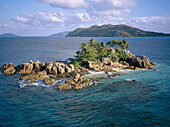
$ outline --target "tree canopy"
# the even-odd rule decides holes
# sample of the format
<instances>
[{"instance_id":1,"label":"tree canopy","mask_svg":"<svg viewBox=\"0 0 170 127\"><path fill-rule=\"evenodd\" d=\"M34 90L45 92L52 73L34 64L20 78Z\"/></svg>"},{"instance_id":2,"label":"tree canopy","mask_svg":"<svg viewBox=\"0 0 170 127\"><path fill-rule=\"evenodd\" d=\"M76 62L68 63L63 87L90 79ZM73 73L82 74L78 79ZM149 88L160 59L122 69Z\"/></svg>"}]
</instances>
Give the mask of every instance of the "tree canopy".
<instances>
[{"instance_id":1,"label":"tree canopy","mask_svg":"<svg viewBox=\"0 0 170 127\"><path fill-rule=\"evenodd\" d=\"M128 42L125 38L124 40L114 40L107 42L107 45L112 46L110 47L116 46L120 47L124 50L128 49L130 47Z\"/></svg>"},{"instance_id":2,"label":"tree canopy","mask_svg":"<svg viewBox=\"0 0 170 127\"><path fill-rule=\"evenodd\" d=\"M82 66L85 62L89 61L101 63L103 57L107 57L111 59L114 62L118 62L120 60L124 60L124 61L128 59L128 57L129 57L127 53L122 50L129 48L129 44L127 40L126 39L122 40L113 40L106 43L102 42L97 42L93 39L92 39L87 43L82 43L80 48L81 49L77 51L75 57L76 58L73 62L74 65L77 66Z\"/></svg>"}]
</instances>

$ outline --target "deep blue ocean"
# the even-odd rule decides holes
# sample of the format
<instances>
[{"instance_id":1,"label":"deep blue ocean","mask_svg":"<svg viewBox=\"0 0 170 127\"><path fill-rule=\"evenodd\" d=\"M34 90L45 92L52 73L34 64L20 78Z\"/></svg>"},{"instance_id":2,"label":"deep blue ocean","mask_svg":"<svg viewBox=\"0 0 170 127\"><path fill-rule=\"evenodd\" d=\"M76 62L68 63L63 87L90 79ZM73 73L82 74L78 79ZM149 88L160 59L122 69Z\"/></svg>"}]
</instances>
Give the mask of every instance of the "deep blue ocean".
<instances>
[{"instance_id":1,"label":"deep blue ocean","mask_svg":"<svg viewBox=\"0 0 170 127\"><path fill-rule=\"evenodd\" d=\"M22 75L6 75L0 74L0 127L59 127L70 127L91 126L104 127L102 126L111 127L166 127L170 126L170 38L158 37L136 38L126 38L130 43L130 51L135 54L145 55L158 66L154 67L158 71L148 70L133 71L126 73L122 73L120 77L116 77L111 79L97 77L98 85L85 88L78 91L60 91L53 87L34 86L30 87L19 88L19 80ZM0 38L0 67L5 63L12 62L17 65L32 60L38 60L41 62L53 62L60 59L66 59L74 56L76 51L78 50L82 42L87 42L92 38L41 38L31 37L29 38ZM93 38L97 41L101 41L106 42L115 39L125 39L123 38L105 38L101 37L99 38ZM128 79L135 79L139 81L137 83L126 81Z\"/></svg>"}]
</instances>

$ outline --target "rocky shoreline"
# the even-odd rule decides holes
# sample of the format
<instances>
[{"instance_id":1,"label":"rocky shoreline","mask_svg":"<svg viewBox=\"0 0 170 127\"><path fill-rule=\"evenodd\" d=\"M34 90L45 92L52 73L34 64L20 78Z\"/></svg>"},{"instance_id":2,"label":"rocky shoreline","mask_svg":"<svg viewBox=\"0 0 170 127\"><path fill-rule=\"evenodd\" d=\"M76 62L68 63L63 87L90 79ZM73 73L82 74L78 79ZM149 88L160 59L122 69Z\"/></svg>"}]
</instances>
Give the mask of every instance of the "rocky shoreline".
<instances>
[{"instance_id":1,"label":"rocky shoreline","mask_svg":"<svg viewBox=\"0 0 170 127\"><path fill-rule=\"evenodd\" d=\"M103 71L107 74L109 72L113 72L115 77L116 75L120 76L120 75L116 70L116 69L133 70L138 70L143 68L146 69L153 69L154 63L148 60L149 59L145 56L137 55L137 56L133 54L128 51L123 51L126 52L129 56L129 57L128 61L112 62L112 60L108 58L102 58L102 62L99 64L95 62L93 62L87 61L83 66L79 67L75 67L71 62L63 61L50 62L46 63L38 61L38 60L34 62L31 60L29 62L20 64L21 65L16 66L13 63L5 64L0 68L1 69L3 74L9 75L16 74L21 74L22 76L23 77L19 80L25 80L29 82L30 83L34 83L41 79L43 79L44 84L47 85L56 84L55 80L60 79L64 80L64 83L61 83L57 88L57 89L62 90L77 90L81 89L86 86L91 86L89 85L95 84L95 81L89 79L83 78L83 75L88 74L90 74L90 70L92 71L99 72ZM69 60L73 61L73 58ZM109 79L112 76L108 76Z\"/></svg>"}]
</instances>

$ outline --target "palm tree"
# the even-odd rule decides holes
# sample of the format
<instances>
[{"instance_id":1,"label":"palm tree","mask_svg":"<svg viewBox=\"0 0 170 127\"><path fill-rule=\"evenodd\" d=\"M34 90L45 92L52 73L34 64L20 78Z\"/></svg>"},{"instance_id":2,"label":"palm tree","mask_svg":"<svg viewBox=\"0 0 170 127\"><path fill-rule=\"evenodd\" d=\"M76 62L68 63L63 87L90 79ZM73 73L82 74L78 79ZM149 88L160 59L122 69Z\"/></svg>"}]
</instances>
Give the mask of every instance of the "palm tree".
<instances>
[{"instance_id":1,"label":"palm tree","mask_svg":"<svg viewBox=\"0 0 170 127\"><path fill-rule=\"evenodd\" d=\"M102 59L104 55L105 56L107 53L106 44L103 42L101 42L101 46L99 51L102 57L101 57Z\"/></svg>"},{"instance_id":2,"label":"palm tree","mask_svg":"<svg viewBox=\"0 0 170 127\"><path fill-rule=\"evenodd\" d=\"M117 47L115 46L120 46L121 42L121 40L114 40L107 42L106 46L107 45L111 46L109 47L115 47L113 46Z\"/></svg>"},{"instance_id":3,"label":"palm tree","mask_svg":"<svg viewBox=\"0 0 170 127\"><path fill-rule=\"evenodd\" d=\"M96 42L94 46L96 50L99 50L101 46L100 42Z\"/></svg>"},{"instance_id":4,"label":"palm tree","mask_svg":"<svg viewBox=\"0 0 170 127\"><path fill-rule=\"evenodd\" d=\"M120 47L124 50L128 49L130 47L128 41L125 39L121 41Z\"/></svg>"},{"instance_id":5,"label":"palm tree","mask_svg":"<svg viewBox=\"0 0 170 127\"><path fill-rule=\"evenodd\" d=\"M111 59L113 59L114 53L115 53L113 49L108 49L107 52L107 56Z\"/></svg>"},{"instance_id":6,"label":"palm tree","mask_svg":"<svg viewBox=\"0 0 170 127\"><path fill-rule=\"evenodd\" d=\"M115 46L115 41L113 40L108 42L107 41L107 45L111 46L111 47Z\"/></svg>"},{"instance_id":7,"label":"palm tree","mask_svg":"<svg viewBox=\"0 0 170 127\"><path fill-rule=\"evenodd\" d=\"M101 47L102 47L100 42L97 42L97 44L96 42L94 46L97 52L98 56L98 60L99 60L100 52Z\"/></svg>"},{"instance_id":8,"label":"palm tree","mask_svg":"<svg viewBox=\"0 0 170 127\"><path fill-rule=\"evenodd\" d=\"M82 43L81 46L81 52L87 54L88 50L88 46L87 43Z\"/></svg>"},{"instance_id":9,"label":"palm tree","mask_svg":"<svg viewBox=\"0 0 170 127\"><path fill-rule=\"evenodd\" d=\"M95 45L95 40L93 39L91 39L89 43L89 46L94 47Z\"/></svg>"},{"instance_id":10,"label":"palm tree","mask_svg":"<svg viewBox=\"0 0 170 127\"><path fill-rule=\"evenodd\" d=\"M128 49L130 47L128 42L125 38L124 40L114 40L107 42L107 46L108 45L112 47L115 46L119 46L120 47L124 50Z\"/></svg>"},{"instance_id":11,"label":"palm tree","mask_svg":"<svg viewBox=\"0 0 170 127\"><path fill-rule=\"evenodd\" d=\"M76 53L78 55L74 56L78 59L82 58L81 57L81 53L79 49Z\"/></svg>"}]
</instances>

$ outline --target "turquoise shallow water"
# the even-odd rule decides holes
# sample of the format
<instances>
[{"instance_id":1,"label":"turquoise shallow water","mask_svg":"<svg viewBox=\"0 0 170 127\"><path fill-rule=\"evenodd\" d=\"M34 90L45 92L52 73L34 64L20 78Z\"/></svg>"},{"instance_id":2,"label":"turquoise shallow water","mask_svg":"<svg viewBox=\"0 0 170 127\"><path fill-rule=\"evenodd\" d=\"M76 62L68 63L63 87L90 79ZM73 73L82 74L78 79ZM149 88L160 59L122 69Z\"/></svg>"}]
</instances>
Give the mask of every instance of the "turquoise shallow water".
<instances>
[{"instance_id":1,"label":"turquoise shallow water","mask_svg":"<svg viewBox=\"0 0 170 127\"><path fill-rule=\"evenodd\" d=\"M99 82L97 86L93 86L85 88L79 91L68 91L70 92L59 91L54 87L48 87L38 86L19 88L19 82L20 75L6 75L0 74L0 126L20 126L18 127L47 126L101 126L132 127L155 126L165 127L170 125L170 49L170 38L127 38L130 42L130 51L136 54L146 55L149 59L157 64L155 68L159 71L146 70L123 73L120 77L116 77L112 79L101 78L95 78ZM58 59L65 59L74 56L74 52L79 48L81 43L89 40L92 38L0 38L0 43L1 47L0 54L0 67L5 63L11 62L18 64L29 61L30 59L43 61L45 62L54 61ZM106 42L113 39L123 39L121 38L94 38L94 40ZM138 79L137 83L128 82L127 79Z\"/></svg>"}]
</instances>

